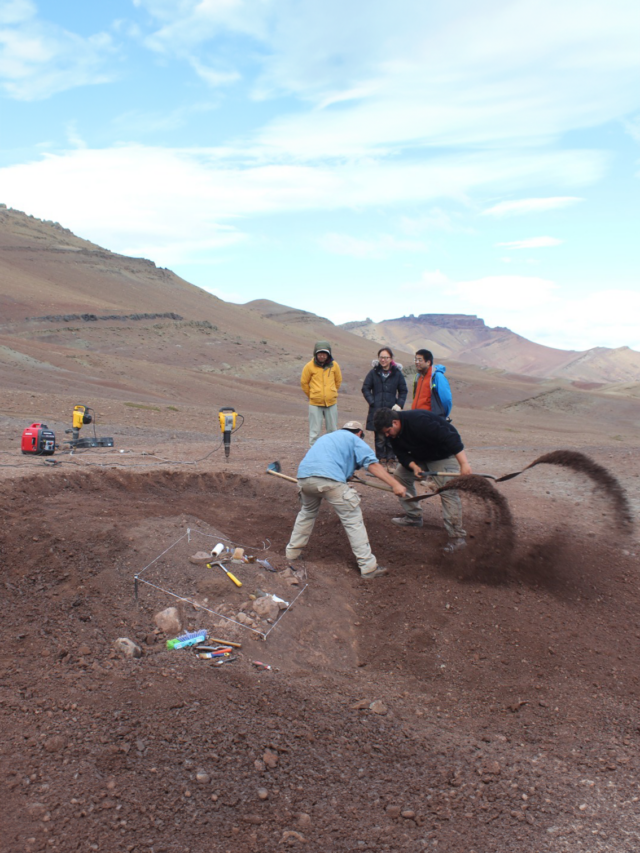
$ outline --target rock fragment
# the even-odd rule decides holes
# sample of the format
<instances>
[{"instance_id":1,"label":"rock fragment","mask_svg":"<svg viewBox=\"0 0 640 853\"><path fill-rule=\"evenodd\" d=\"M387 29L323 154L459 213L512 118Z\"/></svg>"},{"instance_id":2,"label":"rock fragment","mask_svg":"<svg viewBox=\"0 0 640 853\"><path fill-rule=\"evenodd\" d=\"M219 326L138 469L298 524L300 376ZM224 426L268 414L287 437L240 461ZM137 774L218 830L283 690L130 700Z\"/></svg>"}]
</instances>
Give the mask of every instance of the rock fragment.
<instances>
[{"instance_id":1,"label":"rock fragment","mask_svg":"<svg viewBox=\"0 0 640 853\"><path fill-rule=\"evenodd\" d=\"M267 768L274 769L278 765L279 757L277 753L269 749L266 749L262 757L262 760Z\"/></svg>"},{"instance_id":2,"label":"rock fragment","mask_svg":"<svg viewBox=\"0 0 640 853\"><path fill-rule=\"evenodd\" d=\"M158 628L166 634L172 636L182 633L182 623L179 611L174 607L170 607L154 615L154 621Z\"/></svg>"},{"instance_id":3,"label":"rock fragment","mask_svg":"<svg viewBox=\"0 0 640 853\"><path fill-rule=\"evenodd\" d=\"M128 638L118 638L114 643L114 648L126 657L133 658L138 658L142 657L142 650L135 642Z\"/></svg>"}]
</instances>

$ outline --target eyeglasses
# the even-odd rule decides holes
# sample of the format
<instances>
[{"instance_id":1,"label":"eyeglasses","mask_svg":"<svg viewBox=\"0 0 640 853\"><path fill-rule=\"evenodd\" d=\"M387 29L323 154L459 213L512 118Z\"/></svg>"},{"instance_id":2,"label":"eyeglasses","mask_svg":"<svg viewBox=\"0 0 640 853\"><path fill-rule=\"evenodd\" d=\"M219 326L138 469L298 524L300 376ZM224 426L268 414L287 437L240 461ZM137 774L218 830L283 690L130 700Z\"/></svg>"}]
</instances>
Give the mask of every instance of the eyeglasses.
<instances>
[{"instance_id":1,"label":"eyeglasses","mask_svg":"<svg viewBox=\"0 0 640 853\"><path fill-rule=\"evenodd\" d=\"M415 363L426 363L424 359L422 358L417 358L413 361L415 361Z\"/></svg>"},{"instance_id":2,"label":"eyeglasses","mask_svg":"<svg viewBox=\"0 0 640 853\"><path fill-rule=\"evenodd\" d=\"M379 360L389 360L392 358L389 356L379 356Z\"/></svg>"}]
</instances>

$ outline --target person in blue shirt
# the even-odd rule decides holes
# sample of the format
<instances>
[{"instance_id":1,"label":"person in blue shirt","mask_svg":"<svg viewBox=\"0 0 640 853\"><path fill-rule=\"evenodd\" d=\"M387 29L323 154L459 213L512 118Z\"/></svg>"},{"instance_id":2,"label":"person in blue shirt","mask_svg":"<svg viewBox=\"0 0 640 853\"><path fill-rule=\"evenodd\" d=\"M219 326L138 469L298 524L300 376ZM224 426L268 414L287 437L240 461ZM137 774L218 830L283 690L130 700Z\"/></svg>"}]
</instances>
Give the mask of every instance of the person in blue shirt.
<instances>
[{"instance_id":1,"label":"person in blue shirt","mask_svg":"<svg viewBox=\"0 0 640 853\"><path fill-rule=\"evenodd\" d=\"M388 569L378 565L376 558L372 553L360 506L360 496L347 482L357 470L363 467L392 488L394 494L401 498L405 496L406 488L384 469L363 439L364 433L362 425L356 421L350 421L341 429L324 435L317 439L300 463L297 473L299 493L302 506L295 523L286 551L287 560L294 560L300 556L311 535L323 498L334 508L343 525L363 578L370 579L386 574Z\"/></svg>"}]
</instances>

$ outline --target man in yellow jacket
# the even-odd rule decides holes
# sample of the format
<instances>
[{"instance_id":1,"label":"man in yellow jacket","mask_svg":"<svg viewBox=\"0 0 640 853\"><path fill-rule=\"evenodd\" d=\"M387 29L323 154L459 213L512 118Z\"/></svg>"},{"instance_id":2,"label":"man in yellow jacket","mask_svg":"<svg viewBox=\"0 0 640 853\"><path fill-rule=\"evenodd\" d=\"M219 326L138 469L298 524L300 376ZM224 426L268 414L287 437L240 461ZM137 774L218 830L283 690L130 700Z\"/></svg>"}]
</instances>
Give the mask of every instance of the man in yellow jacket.
<instances>
[{"instance_id":1,"label":"man in yellow jacket","mask_svg":"<svg viewBox=\"0 0 640 853\"><path fill-rule=\"evenodd\" d=\"M304 366L301 377L301 386L309 401L309 443L311 447L321 434L323 421L324 421L327 434L336 430L338 421L337 401L338 391L342 382L342 376L340 368L337 362L333 360L330 343L326 341L317 341L314 347L314 358Z\"/></svg>"}]
</instances>

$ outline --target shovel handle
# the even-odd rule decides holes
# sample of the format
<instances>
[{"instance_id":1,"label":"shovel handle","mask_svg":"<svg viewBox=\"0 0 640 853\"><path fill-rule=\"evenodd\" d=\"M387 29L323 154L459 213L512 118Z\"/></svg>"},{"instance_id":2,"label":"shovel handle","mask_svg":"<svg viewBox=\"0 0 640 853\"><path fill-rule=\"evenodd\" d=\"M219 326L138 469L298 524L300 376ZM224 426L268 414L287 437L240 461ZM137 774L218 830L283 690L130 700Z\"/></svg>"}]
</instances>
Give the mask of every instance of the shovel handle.
<instances>
[{"instance_id":1,"label":"shovel handle","mask_svg":"<svg viewBox=\"0 0 640 853\"><path fill-rule=\"evenodd\" d=\"M363 480L358 477L354 475L351 479L351 481L359 484L386 491L393 492L393 489L389 486L381 482L370 482Z\"/></svg>"},{"instance_id":2,"label":"shovel handle","mask_svg":"<svg viewBox=\"0 0 640 853\"><path fill-rule=\"evenodd\" d=\"M459 471L458 473L448 472L438 472L424 471L422 477L416 479L422 479L425 477L455 477L460 476ZM489 479L496 480L495 476L490 474L482 473L475 474L475 471L473 475Z\"/></svg>"},{"instance_id":3,"label":"shovel handle","mask_svg":"<svg viewBox=\"0 0 640 853\"><path fill-rule=\"evenodd\" d=\"M283 474L270 469L267 469L266 473L286 480L297 484L297 479Z\"/></svg>"}]
</instances>

